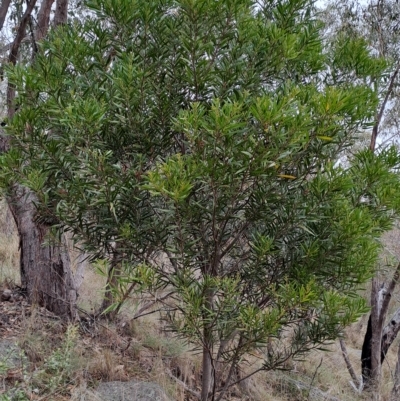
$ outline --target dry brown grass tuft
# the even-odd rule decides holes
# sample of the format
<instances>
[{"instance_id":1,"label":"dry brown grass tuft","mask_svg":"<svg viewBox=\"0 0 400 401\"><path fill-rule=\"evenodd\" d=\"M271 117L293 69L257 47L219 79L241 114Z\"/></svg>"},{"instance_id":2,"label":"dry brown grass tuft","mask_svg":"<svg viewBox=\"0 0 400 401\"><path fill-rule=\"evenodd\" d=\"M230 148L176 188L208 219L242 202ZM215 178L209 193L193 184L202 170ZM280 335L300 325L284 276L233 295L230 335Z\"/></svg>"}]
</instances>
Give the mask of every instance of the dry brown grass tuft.
<instances>
[{"instance_id":1,"label":"dry brown grass tuft","mask_svg":"<svg viewBox=\"0 0 400 401\"><path fill-rule=\"evenodd\" d=\"M133 321L132 317L141 301L132 299L123 309L123 317L116 323L97 322L94 332L80 332L71 362L71 377L79 378L79 386L83 388L95 385L98 381L129 380L155 381L167 391L171 399L179 401L191 400L182 387L172 376L183 382L190 388L198 391L201 377L200 356L190 351L188 346L165 330L165 325L158 312ZM334 343L329 348L330 352L315 351L308 355L305 361L291 363L292 372L262 372L246 380L245 386L236 386L227 399L255 401L310 401L317 400L311 393L311 389L315 388L328 396L335 397L342 401L366 401L369 396L357 394L349 383L350 378L341 354L339 343ZM32 308L30 316L25 318L19 344L24 349L33 369L42 369L64 342L66 329L60 320L43 317L39 308ZM18 269L19 258L17 234L3 201L0 205L0 282L4 288L19 280ZM101 303L105 282L105 278L97 274L89 264L85 270L83 283L80 289L79 306L90 312L95 312ZM346 341L349 357L357 374L360 375L360 362L361 350L368 319L368 314L346 330ZM386 247L381 261L380 278L390 278L393 267L400 258L400 229L387 234L384 240ZM392 346L383 367L382 394L382 401L388 401L393 382L399 339ZM400 286L394 294L390 314L394 313L400 305ZM72 258L74 272L78 269L78 258L75 253ZM365 287L365 297L369 298L370 288L368 283ZM55 397L50 399L59 400Z\"/></svg>"},{"instance_id":2,"label":"dry brown grass tuft","mask_svg":"<svg viewBox=\"0 0 400 401\"><path fill-rule=\"evenodd\" d=\"M88 373L95 379L99 381L126 381L130 379L125 371L125 366L121 362L117 355L111 350L106 348L100 349L99 347L95 352L90 361L87 367Z\"/></svg>"}]
</instances>

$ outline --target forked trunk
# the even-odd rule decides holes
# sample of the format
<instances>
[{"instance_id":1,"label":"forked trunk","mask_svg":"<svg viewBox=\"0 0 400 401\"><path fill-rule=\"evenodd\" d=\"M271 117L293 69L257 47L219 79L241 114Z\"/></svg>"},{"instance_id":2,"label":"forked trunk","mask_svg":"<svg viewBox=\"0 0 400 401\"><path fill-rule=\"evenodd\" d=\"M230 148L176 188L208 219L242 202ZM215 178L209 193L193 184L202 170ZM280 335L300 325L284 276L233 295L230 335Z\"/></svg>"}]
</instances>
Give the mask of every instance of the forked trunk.
<instances>
[{"instance_id":1,"label":"forked trunk","mask_svg":"<svg viewBox=\"0 0 400 401\"><path fill-rule=\"evenodd\" d=\"M65 319L75 319L77 315L76 310L76 300L77 296L73 278L68 250L64 246L47 241L50 229L49 225L35 221L35 212L34 197L31 191L17 184L13 189L13 193L7 200L17 226L20 244L20 266L22 287L26 290L29 301L43 307Z\"/></svg>"}]
</instances>

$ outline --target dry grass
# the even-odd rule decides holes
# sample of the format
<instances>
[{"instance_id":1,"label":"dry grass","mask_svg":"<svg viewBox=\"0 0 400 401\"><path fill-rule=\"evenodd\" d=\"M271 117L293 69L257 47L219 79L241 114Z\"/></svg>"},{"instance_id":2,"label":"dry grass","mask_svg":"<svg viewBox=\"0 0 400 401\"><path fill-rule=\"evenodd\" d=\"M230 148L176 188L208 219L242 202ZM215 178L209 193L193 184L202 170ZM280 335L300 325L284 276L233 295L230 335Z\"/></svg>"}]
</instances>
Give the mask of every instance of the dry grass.
<instances>
[{"instance_id":1,"label":"dry grass","mask_svg":"<svg viewBox=\"0 0 400 401\"><path fill-rule=\"evenodd\" d=\"M4 200L0 200L0 282L4 282L5 279L18 283L20 280L18 268L19 260L19 242L16 228L11 214Z\"/></svg>"},{"instance_id":2,"label":"dry grass","mask_svg":"<svg viewBox=\"0 0 400 401\"><path fill-rule=\"evenodd\" d=\"M121 319L115 323L97 322L85 332L81 331L76 341L70 363L68 374L77 384L73 389L65 385L64 392L48 398L54 400L65 400L65 393L78 395L78 389L94 386L100 381L125 380L142 380L156 382L167 391L171 399L182 401L189 400L181 385L171 379L171 374L187 384L190 388L199 390L199 384L201 376L199 355L190 351L186 345L165 331L165 325L157 313L132 321L131 317L138 308L139 300L131 299L123 309ZM367 401L369 396L357 394L349 384L350 378L341 354L339 343L329 346L329 352L315 351L308 355L306 360L301 362L293 362L293 372L262 372L245 381L246 389L238 386L230 400L276 401L314 401L309 388L316 387L326 394L344 401ZM19 342L34 368L43 370L62 347L66 340L66 327L56 320L44 320L33 310L30 317L26 318ZM17 233L3 202L0 206L0 284L9 281L19 282L18 267L19 258ZM79 306L90 312L97 310L102 299L105 282L105 278L97 274L89 264L85 268L83 283L80 289ZM346 330L346 342L350 359L356 372L360 374L360 360L362 344L368 318L367 315ZM385 249L382 255L380 273L381 279L387 279L400 258L400 230L396 230L384 236ZM393 384L393 375L397 358L398 339L391 348L383 367L382 401L387 401ZM73 272L78 272L80 260L77 253L72 251ZM389 314L394 313L400 302L393 302ZM309 389L299 389L295 382L305 383ZM400 286L392 299L400 301ZM370 287L366 284L365 297L369 297ZM44 374L42 381L49 380Z\"/></svg>"},{"instance_id":3,"label":"dry grass","mask_svg":"<svg viewBox=\"0 0 400 401\"><path fill-rule=\"evenodd\" d=\"M106 279L95 272L92 266L88 264L85 269L83 282L79 289L78 306L90 313L92 313L99 309L103 298L103 295L106 282Z\"/></svg>"}]
</instances>

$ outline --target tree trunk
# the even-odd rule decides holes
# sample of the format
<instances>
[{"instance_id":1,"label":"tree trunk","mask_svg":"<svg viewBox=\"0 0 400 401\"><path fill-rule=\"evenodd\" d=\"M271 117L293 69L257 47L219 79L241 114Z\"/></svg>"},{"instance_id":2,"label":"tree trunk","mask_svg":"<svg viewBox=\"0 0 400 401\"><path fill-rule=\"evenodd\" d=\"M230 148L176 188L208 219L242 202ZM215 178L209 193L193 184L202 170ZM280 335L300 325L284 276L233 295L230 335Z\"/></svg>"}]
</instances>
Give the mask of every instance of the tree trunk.
<instances>
[{"instance_id":1,"label":"tree trunk","mask_svg":"<svg viewBox=\"0 0 400 401\"><path fill-rule=\"evenodd\" d=\"M112 320L116 315L115 311L107 311L108 308L115 303L115 299L113 293L113 289L117 288L118 282L118 278L121 273L121 265L116 255L114 255L108 273L104 297L100 309L99 313L108 318Z\"/></svg>"},{"instance_id":2,"label":"tree trunk","mask_svg":"<svg viewBox=\"0 0 400 401\"><path fill-rule=\"evenodd\" d=\"M11 2L11 0L2 0L2 2L0 8L0 30L3 28L7 13L8 13L9 6Z\"/></svg>"},{"instance_id":3,"label":"tree trunk","mask_svg":"<svg viewBox=\"0 0 400 401\"><path fill-rule=\"evenodd\" d=\"M394 314L391 318L388 323L385 327L382 334L381 355L381 362L383 362L391 345L396 338L398 333L400 330L400 307Z\"/></svg>"},{"instance_id":4,"label":"tree trunk","mask_svg":"<svg viewBox=\"0 0 400 401\"><path fill-rule=\"evenodd\" d=\"M374 279L372 284L373 288L372 295L373 295L372 300L373 303L371 313L371 324L372 328L371 345L371 373L370 380L374 388L376 391L379 387L381 375L381 342L383 326L383 323L380 318L382 312L381 308L382 304L381 293L379 290L379 281L376 279Z\"/></svg>"},{"instance_id":5,"label":"tree trunk","mask_svg":"<svg viewBox=\"0 0 400 401\"><path fill-rule=\"evenodd\" d=\"M64 24L67 22L68 12L68 0L57 0L56 5L56 7L54 19L54 26L58 26L59 25Z\"/></svg>"},{"instance_id":6,"label":"tree trunk","mask_svg":"<svg viewBox=\"0 0 400 401\"><path fill-rule=\"evenodd\" d=\"M76 305L77 294L71 269L71 265L67 247L63 244L43 243L47 240L51 227L44 223L40 223L36 217L35 195L28 189L17 184L11 189L7 200L18 230L20 246L20 267L22 287L26 290L29 301L44 307L56 314L66 319L73 319L77 318ZM9 62L15 65L19 54L20 46L24 39L27 25L30 20L37 0L31 0L27 5L14 39L10 49ZM48 0L44 0L38 16L40 36L44 37L47 33L48 27L48 20L52 2ZM7 107L9 121L13 118L15 111L15 89L13 84L9 82L7 90ZM66 22L68 4L68 0L60 0L58 4L56 15L58 19L54 21L55 25ZM4 135L0 135L0 153L10 151L10 138ZM6 1L2 3L2 8L6 6ZM62 241L66 242L63 236Z\"/></svg>"},{"instance_id":7,"label":"tree trunk","mask_svg":"<svg viewBox=\"0 0 400 401\"><path fill-rule=\"evenodd\" d=\"M361 359L363 386L368 383L371 375L371 343L372 335L371 316L369 316L367 327L367 330L365 334L362 350Z\"/></svg>"},{"instance_id":8,"label":"tree trunk","mask_svg":"<svg viewBox=\"0 0 400 401\"><path fill-rule=\"evenodd\" d=\"M384 317L383 304L383 299L385 296L384 288L379 289L379 283L378 279L374 278L372 283L371 300L371 313L369 318L367 330L364 341L361 358L362 362L363 389L371 391L374 395L379 394L379 389L381 374L381 341Z\"/></svg>"},{"instance_id":9,"label":"tree trunk","mask_svg":"<svg viewBox=\"0 0 400 401\"><path fill-rule=\"evenodd\" d=\"M208 401L208 397L210 392L212 381L212 361L211 348L212 344L210 340L209 341L210 335L210 330L207 324L203 329L204 340L202 356L202 382L201 401Z\"/></svg>"},{"instance_id":10,"label":"tree trunk","mask_svg":"<svg viewBox=\"0 0 400 401\"><path fill-rule=\"evenodd\" d=\"M213 355L213 350L212 327L206 312L213 309L214 293L213 289L207 288L205 296L205 312L203 312L203 340L202 363L202 378L201 401L208 401L210 392L213 384L213 363L212 359Z\"/></svg>"},{"instance_id":11,"label":"tree trunk","mask_svg":"<svg viewBox=\"0 0 400 401\"><path fill-rule=\"evenodd\" d=\"M40 41L47 33L49 27L50 15L51 9L54 2L54 0L42 0L42 3L40 9L38 13L38 19L37 28L35 32L35 39L36 41Z\"/></svg>"},{"instance_id":12,"label":"tree trunk","mask_svg":"<svg viewBox=\"0 0 400 401\"><path fill-rule=\"evenodd\" d=\"M379 386L379 382L382 363L390 346L400 330L400 311L397 311L383 330L383 325L385 321L393 292L400 278L400 263L399 263L390 282L380 288L380 286L377 278L373 278L371 296L371 314L368 323L367 331L365 335L362 351L361 361L362 365L362 372L364 389L372 389Z\"/></svg>"},{"instance_id":13,"label":"tree trunk","mask_svg":"<svg viewBox=\"0 0 400 401\"><path fill-rule=\"evenodd\" d=\"M398 353L398 359L396 365L395 373L394 378L394 385L391 393L390 400L391 401L398 401L400 398L400 346L399 344Z\"/></svg>"},{"instance_id":14,"label":"tree trunk","mask_svg":"<svg viewBox=\"0 0 400 401\"><path fill-rule=\"evenodd\" d=\"M8 200L10 208L16 223L20 240L20 266L22 287L26 290L29 301L46 308L50 311L66 319L75 319L77 315L75 306L77 296L71 269L68 251L62 244L45 243L51 226L35 221L35 214L34 197L32 192L17 184L13 189L13 194Z\"/></svg>"}]
</instances>

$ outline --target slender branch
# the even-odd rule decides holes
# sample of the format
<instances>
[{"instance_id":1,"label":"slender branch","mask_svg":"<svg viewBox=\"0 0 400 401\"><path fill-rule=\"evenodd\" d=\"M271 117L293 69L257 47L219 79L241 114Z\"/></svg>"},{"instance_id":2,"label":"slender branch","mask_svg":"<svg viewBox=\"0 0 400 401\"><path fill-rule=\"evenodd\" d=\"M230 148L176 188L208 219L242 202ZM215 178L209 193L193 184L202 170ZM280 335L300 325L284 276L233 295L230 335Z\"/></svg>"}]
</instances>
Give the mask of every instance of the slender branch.
<instances>
[{"instance_id":1,"label":"slender branch","mask_svg":"<svg viewBox=\"0 0 400 401\"><path fill-rule=\"evenodd\" d=\"M137 311L131 320L134 320L144 315L141 314L148 309L153 306L158 302L161 302L171 296L172 293L173 295L173 292L169 292L169 293L159 298L157 298L153 301L147 303Z\"/></svg>"},{"instance_id":2,"label":"slender branch","mask_svg":"<svg viewBox=\"0 0 400 401\"><path fill-rule=\"evenodd\" d=\"M35 5L37 0L31 0L27 5L27 7L23 16L20 24L18 28L17 34L12 45L9 57L9 62L15 65L16 63L19 50L21 44L25 36L26 28L30 18L33 9Z\"/></svg>"},{"instance_id":3,"label":"slender branch","mask_svg":"<svg viewBox=\"0 0 400 401\"><path fill-rule=\"evenodd\" d=\"M346 364L347 369L353 381L354 385L358 388L360 388L360 383L354 370L348 355L346 345L343 339L340 339L340 345L342 352L343 357Z\"/></svg>"},{"instance_id":4,"label":"slender branch","mask_svg":"<svg viewBox=\"0 0 400 401\"><path fill-rule=\"evenodd\" d=\"M237 348L236 349L235 354L232 361L225 384L221 391L219 396L216 401L220 401L227 390L231 385L230 386L230 381L234 371L237 366L239 359L239 354L243 341L243 336L241 335L239 339ZM214 393L212 394L216 394L216 390L214 388Z\"/></svg>"},{"instance_id":5,"label":"slender branch","mask_svg":"<svg viewBox=\"0 0 400 401\"><path fill-rule=\"evenodd\" d=\"M125 293L126 294L123 294L122 298L118 303L118 305L115 310L114 313L115 317L118 314L123 304L129 296L137 284L137 282L133 282L129 287Z\"/></svg>"},{"instance_id":6,"label":"slender branch","mask_svg":"<svg viewBox=\"0 0 400 401\"><path fill-rule=\"evenodd\" d=\"M186 391L200 400L201 398L201 394L191 389L187 386L187 384L180 380L176 377L168 370L166 370L167 375L174 380L184 388L185 390Z\"/></svg>"},{"instance_id":7,"label":"slender branch","mask_svg":"<svg viewBox=\"0 0 400 401\"><path fill-rule=\"evenodd\" d=\"M246 222L238 231L234 238L229 242L225 248L221 253L220 258L221 259L228 253L241 237L243 233L248 227L251 224L248 222Z\"/></svg>"},{"instance_id":8,"label":"slender branch","mask_svg":"<svg viewBox=\"0 0 400 401\"><path fill-rule=\"evenodd\" d=\"M32 16L33 15L30 15L29 20L29 24L31 40L33 48L33 53L32 58L34 59L35 56L38 51L38 47L35 38L35 34L33 29Z\"/></svg>"},{"instance_id":9,"label":"slender branch","mask_svg":"<svg viewBox=\"0 0 400 401\"><path fill-rule=\"evenodd\" d=\"M312 386L313 384L317 373L322 364L323 360L323 358L322 356L319 364L316 368L311 381L310 384L307 399L307 401L310 399L311 389L312 391Z\"/></svg>"},{"instance_id":10,"label":"slender branch","mask_svg":"<svg viewBox=\"0 0 400 401\"><path fill-rule=\"evenodd\" d=\"M2 54L8 51L13 45L14 41L7 44L0 48L0 54ZM24 43L29 42L29 40L30 40L28 35L25 35L22 40L21 43L21 44Z\"/></svg>"},{"instance_id":11,"label":"slender branch","mask_svg":"<svg viewBox=\"0 0 400 401\"><path fill-rule=\"evenodd\" d=\"M257 373L266 369L264 367L260 367L262 368L259 368L245 376L237 380L229 385L229 387L231 387L247 379ZM218 393L222 391L225 391L225 387L219 389L215 392Z\"/></svg>"},{"instance_id":12,"label":"slender branch","mask_svg":"<svg viewBox=\"0 0 400 401\"><path fill-rule=\"evenodd\" d=\"M385 97L378 114L372 132L370 145L370 149L373 153L374 152L376 147L376 138L377 140L379 126L381 122L388 100L393 91L394 86L396 78L400 70L400 62L391 76L389 86L387 91Z\"/></svg>"}]
</instances>

